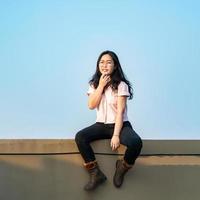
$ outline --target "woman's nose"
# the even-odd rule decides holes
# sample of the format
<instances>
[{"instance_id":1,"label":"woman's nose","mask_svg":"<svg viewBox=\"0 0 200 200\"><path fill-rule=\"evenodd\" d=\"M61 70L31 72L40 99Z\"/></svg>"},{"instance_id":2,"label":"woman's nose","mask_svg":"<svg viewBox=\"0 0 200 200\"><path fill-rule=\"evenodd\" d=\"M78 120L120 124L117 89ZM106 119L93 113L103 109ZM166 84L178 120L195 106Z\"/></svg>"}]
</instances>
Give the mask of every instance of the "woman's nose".
<instances>
[{"instance_id":1,"label":"woman's nose","mask_svg":"<svg viewBox=\"0 0 200 200\"><path fill-rule=\"evenodd\" d=\"M107 64L103 64L103 68L107 68Z\"/></svg>"}]
</instances>

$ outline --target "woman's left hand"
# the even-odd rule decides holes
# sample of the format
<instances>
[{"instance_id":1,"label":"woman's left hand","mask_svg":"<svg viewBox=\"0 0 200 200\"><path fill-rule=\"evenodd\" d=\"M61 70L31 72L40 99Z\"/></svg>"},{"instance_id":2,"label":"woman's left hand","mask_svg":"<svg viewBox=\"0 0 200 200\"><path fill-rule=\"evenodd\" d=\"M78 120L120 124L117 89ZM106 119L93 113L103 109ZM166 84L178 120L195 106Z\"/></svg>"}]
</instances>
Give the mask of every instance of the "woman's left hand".
<instances>
[{"instance_id":1,"label":"woman's left hand","mask_svg":"<svg viewBox=\"0 0 200 200\"><path fill-rule=\"evenodd\" d=\"M120 145L120 141L119 136L114 135L113 137L112 135L110 146L111 144L112 151L117 150L118 149Z\"/></svg>"}]
</instances>

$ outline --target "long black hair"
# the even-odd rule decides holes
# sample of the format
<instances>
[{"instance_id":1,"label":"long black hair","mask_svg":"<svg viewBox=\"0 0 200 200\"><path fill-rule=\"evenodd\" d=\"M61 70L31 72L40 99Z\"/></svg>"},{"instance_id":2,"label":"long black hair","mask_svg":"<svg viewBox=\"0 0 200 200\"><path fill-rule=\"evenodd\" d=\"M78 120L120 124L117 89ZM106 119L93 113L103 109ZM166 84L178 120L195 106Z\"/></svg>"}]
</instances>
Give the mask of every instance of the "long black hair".
<instances>
[{"instance_id":1,"label":"long black hair","mask_svg":"<svg viewBox=\"0 0 200 200\"><path fill-rule=\"evenodd\" d=\"M107 51L103 51L99 56L97 60L96 69L96 70L94 74L89 82L89 84L94 85L92 86L96 89L98 86L101 75L101 73L99 70L99 63L103 55L107 54L111 56L114 62L114 69L111 75L110 74L111 79L110 83L105 87L105 90L108 86L112 86L111 87L114 91L118 89L118 85L119 85L121 81L123 81L128 85L128 89L130 94L129 99L132 99L133 97L133 90L131 84L127 79L122 69L117 55L112 51L106 50Z\"/></svg>"}]
</instances>

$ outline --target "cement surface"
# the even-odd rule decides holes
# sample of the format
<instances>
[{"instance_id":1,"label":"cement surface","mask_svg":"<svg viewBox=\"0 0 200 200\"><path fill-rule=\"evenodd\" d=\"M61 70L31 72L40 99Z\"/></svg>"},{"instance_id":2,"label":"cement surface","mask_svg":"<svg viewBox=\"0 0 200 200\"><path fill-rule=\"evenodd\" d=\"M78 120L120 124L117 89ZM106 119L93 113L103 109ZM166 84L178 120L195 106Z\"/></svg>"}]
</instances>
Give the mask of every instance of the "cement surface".
<instances>
[{"instance_id":1,"label":"cement surface","mask_svg":"<svg viewBox=\"0 0 200 200\"><path fill-rule=\"evenodd\" d=\"M5 153L77 153L78 151L77 147L74 140L70 139L12 139L14 140L8 139L8 140L4 139L0 141L0 154ZM143 148L141 153L142 155L163 154L200 154L200 140L143 140ZM109 143L111 142L108 140L103 140L99 141L96 141L92 143L93 148L96 153L117 154L124 154L125 148L122 144L118 150L119 151L112 152Z\"/></svg>"},{"instance_id":2,"label":"cement surface","mask_svg":"<svg viewBox=\"0 0 200 200\"><path fill-rule=\"evenodd\" d=\"M115 161L122 156L116 155L109 155L108 140L105 144L108 155L95 155L102 170L109 179L104 184L92 192L84 192L83 187L88 179L88 175L83 166L83 161L80 154L41 155L40 154L32 155L0 155L0 200L115 200L134 200L132 199L141 200L199 200L200 194L199 186L200 172L200 156L140 156L137 160L133 168L127 174L123 185L120 189L114 188L112 181L115 168ZM67 149L62 149L67 141L61 142L60 146L52 141L36 141L19 141L19 143L16 141L7 141L3 152L15 152L19 151L22 153L40 152L61 151ZM97 149L102 147L97 147L102 143L94 143L93 147ZM69 141L72 146L75 144L71 141ZM1 145L1 151L3 147Z\"/></svg>"}]
</instances>

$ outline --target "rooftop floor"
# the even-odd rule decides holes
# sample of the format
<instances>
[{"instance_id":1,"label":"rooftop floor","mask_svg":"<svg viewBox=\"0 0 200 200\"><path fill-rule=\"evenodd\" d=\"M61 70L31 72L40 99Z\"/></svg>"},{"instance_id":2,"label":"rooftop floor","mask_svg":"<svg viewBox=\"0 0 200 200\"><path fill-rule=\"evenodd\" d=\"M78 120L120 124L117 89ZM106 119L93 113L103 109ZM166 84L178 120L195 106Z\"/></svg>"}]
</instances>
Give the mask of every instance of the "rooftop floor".
<instances>
[{"instance_id":1,"label":"rooftop floor","mask_svg":"<svg viewBox=\"0 0 200 200\"><path fill-rule=\"evenodd\" d=\"M67 199L72 200L108 200L112 199L141 200L186 200L190 199L195 200L199 199L200 193L199 187L200 171L200 156L197 155L198 141L194 141L194 148L191 147L192 141L176 141L183 146L176 145L176 154L164 147L156 150L155 146L158 141L144 141L144 148L142 154L137 160L135 166L128 172L123 185L120 189L116 189L112 183L112 179L114 172L116 159L122 157L124 147L122 146L118 152L111 152L107 141L94 142L93 147L97 153L96 157L102 170L108 178L107 182L98 188L93 192L86 192L82 189L88 178L88 173L82 168L83 161L77 150L73 140L0 140L0 148L1 152L0 159L0 199L4 200L63 200ZM166 143L170 146L170 141L162 141ZM148 154L148 147L152 152ZM181 148L186 150L180 152ZM158 148L161 141L159 141ZM183 143L180 142L184 142L185 149Z\"/></svg>"}]
</instances>

